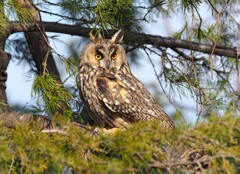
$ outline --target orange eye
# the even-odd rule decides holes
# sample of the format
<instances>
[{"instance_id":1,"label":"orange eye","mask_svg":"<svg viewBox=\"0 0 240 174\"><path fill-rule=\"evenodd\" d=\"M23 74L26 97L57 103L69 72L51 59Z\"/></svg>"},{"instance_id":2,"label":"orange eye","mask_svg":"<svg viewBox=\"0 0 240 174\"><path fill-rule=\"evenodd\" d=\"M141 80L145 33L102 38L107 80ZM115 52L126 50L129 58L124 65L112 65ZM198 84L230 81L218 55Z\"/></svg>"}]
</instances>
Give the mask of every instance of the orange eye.
<instances>
[{"instance_id":1,"label":"orange eye","mask_svg":"<svg viewBox=\"0 0 240 174\"><path fill-rule=\"evenodd\" d=\"M117 58L117 54L114 54L110 57L114 60Z\"/></svg>"},{"instance_id":2,"label":"orange eye","mask_svg":"<svg viewBox=\"0 0 240 174\"><path fill-rule=\"evenodd\" d=\"M102 55L98 54L95 55L96 60L101 60L102 59Z\"/></svg>"}]
</instances>

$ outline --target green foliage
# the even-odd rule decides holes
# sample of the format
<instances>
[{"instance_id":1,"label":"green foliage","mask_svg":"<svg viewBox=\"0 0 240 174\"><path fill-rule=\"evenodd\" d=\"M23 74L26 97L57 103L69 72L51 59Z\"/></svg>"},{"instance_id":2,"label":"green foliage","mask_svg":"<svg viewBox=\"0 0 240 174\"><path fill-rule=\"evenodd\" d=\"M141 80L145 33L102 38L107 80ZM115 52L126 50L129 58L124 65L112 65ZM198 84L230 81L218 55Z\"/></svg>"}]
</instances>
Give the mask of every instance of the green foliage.
<instances>
[{"instance_id":1,"label":"green foliage","mask_svg":"<svg viewBox=\"0 0 240 174\"><path fill-rule=\"evenodd\" d=\"M211 117L211 124L201 123L194 129L191 131L187 131L179 137L177 142L181 142L178 147L177 143L175 147L181 148L192 149L205 148L211 158L211 167L207 170L211 173L239 173L240 170L239 166L240 160L240 131L239 127L240 125L240 121L239 117L235 118L229 114L223 118L215 117Z\"/></svg>"},{"instance_id":2,"label":"green foliage","mask_svg":"<svg viewBox=\"0 0 240 174\"><path fill-rule=\"evenodd\" d=\"M0 114L7 111L9 108L8 104L4 103L6 102L1 102L0 100Z\"/></svg>"},{"instance_id":3,"label":"green foliage","mask_svg":"<svg viewBox=\"0 0 240 174\"><path fill-rule=\"evenodd\" d=\"M239 95L234 93L234 89L230 80L235 69L235 60L222 57L212 56L214 66L210 67L209 55L201 54L197 52L160 47L156 45L152 48L143 46L141 40L145 38L125 38L126 44L130 43L130 50L139 49L144 49L162 58L162 65L161 72L155 75L164 79L171 95L186 96L190 94L203 109L199 112L203 116L209 116L210 122L201 123L191 130L180 128L172 133L166 133L155 123L139 123L132 126L127 130L120 130L114 134L98 133L80 128L68 121L73 116L69 101L72 95L50 75L38 77L33 84L33 90L39 97L39 101L43 100L45 104L45 111L53 115L63 115L68 118L55 118L52 132L42 131L37 125L33 127L21 124L14 129L9 129L3 126L0 127L0 173L126 173L164 173L168 170L180 173L188 173L189 166L183 165L178 157L171 157L170 153L177 153L179 157L186 149L205 149L210 164L209 168L203 170L207 173L240 173L240 119L229 115L222 118L213 117L213 114L223 115L229 110L233 113L238 110ZM216 43L224 45L234 46L239 24L234 18L236 1L226 2L225 0L211 1L213 6L208 3L197 0L175 0L171 1L159 0L149 0L149 4L139 4L130 0L97 0L93 1L87 0L63 0L56 3L45 1L47 8L42 8L41 3L32 2L39 9L49 9L53 6L59 7L64 11L63 15L49 11L42 12L60 17L62 22L71 22L101 30L124 28L127 32L138 29L137 23L152 22L162 15L170 16L177 15L186 17L184 26L180 32L176 33L176 38L210 44ZM9 19L19 21L24 24L33 18L33 12L21 5L18 1L10 0L0 4L0 33L2 33L5 25L9 23ZM199 11L201 5L205 5L214 15L216 10L222 14L212 23L204 23L210 21L202 21L202 17ZM66 60L66 67L71 76L75 74L77 59L73 58ZM139 40L138 44L131 45L131 40ZM199 165L197 160L191 170L196 169ZM216 76L213 81L210 76L211 71Z\"/></svg>"},{"instance_id":4,"label":"green foliage","mask_svg":"<svg viewBox=\"0 0 240 174\"><path fill-rule=\"evenodd\" d=\"M33 21L34 18L33 17L34 12L33 9L26 8L25 6L18 1L16 0L9 0L7 1L1 1L0 4L0 34L5 34L5 26L6 28L8 23L9 24L11 19L12 20L21 21L23 25L30 21Z\"/></svg>"},{"instance_id":5,"label":"green foliage","mask_svg":"<svg viewBox=\"0 0 240 174\"><path fill-rule=\"evenodd\" d=\"M59 3L64 13L66 13L73 18L72 21L74 21L73 19L81 18L82 20L86 20L91 18L91 12L92 8L95 3L94 1L82 0L63 0L59 2Z\"/></svg>"},{"instance_id":6,"label":"green foliage","mask_svg":"<svg viewBox=\"0 0 240 174\"><path fill-rule=\"evenodd\" d=\"M170 153L177 153L181 154L186 150L204 148L211 164L205 171L211 173L238 173L240 170L239 166L240 164L240 119L232 116L226 116L222 118L214 118L208 123L199 123L196 128L189 130L179 129L172 133L166 133L155 123L149 122L132 125L128 130L119 130L114 133L97 133L81 128L62 118L54 119L53 129L42 131L37 126L31 127L25 124L20 124L14 129L10 129L3 126L0 127L0 136L1 140L0 149L0 160L1 164L0 169L1 173L65 173L69 172L80 173L165 173L167 169L173 171L186 172L185 164L181 165L174 165L181 162L178 157L171 158ZM175 164L168 168L168 164Z\"/></svg>"},{"instance_id":7,"label":"green foliage","mask_svg":"<svg viewBox=\"0 0 240 174\"><path fill-rule=\"evenodd\" d=\"M202 3L201 0L189 0L191 1L187 0L181 0L181 3L185 11L186 10L192 10L193 11L198 8L198 6Z\"/></svg>"},{"instance_id":8,"label":"green foliage","mask_svg":"<svg viewBox=\"0 0 240 174\"><path fill-rule=\"evenodd\" d=\"M74 74L78 73L77 72L77 70L79 63L79 58L77 57L72 57L65 60L66 65L66 69L69 74L73 73Z\"/></svg>"},{"instance_id":9,"label":"green foliage","mask_svg":"<svg viewBox=\"0 0 240 174\"><path fill-rule=\"evenodd\" d=\"M5 30L4 29L5 27L9 22L8 18L4 15L4 6L2 2L0 2L0 22L1 20L0 25L0 34L3 34Z\"/></svg>"},{"instance_id":10,"label":"green foliage","mask_svg":"<svg viewBox=\"0 0 240 174\"><path fill-rule=\"evenodd\" d=\"M9 0L4 3L5 10L6 16L7 16L11 18L17 19L23 23L24 24L30 21L33 21L34 17L33 19L34 10L31 8L29 8L30 6L27 8L26 8L25 4L21 4L20 1L14 0Z\"/></svg>"},{"instance_id":11,"label":"green foliage","mask_svg":"<svg viewBox=\"0 0 240 174\"><path fill-rule=\"evenodd\" d=\"M32 89L33 87L33 92L37 94L38 96L42 96L42 98L45 103L47 112L53 114L53 115L58 114L62 114L67 117L70 118L72 118L72 112L71 108L69 104L69 101L71 97L71 95L59 82L49 75L47 74L45 77L41 76L40 76L35 79Z\"/></svg>"},{"instance_id":12,"label":"green foliage","mask_svg":"<svg viewBox=\"0 0 240 174\"><path fill-rule=\"evenodd\" d=\"M137 25L132 22L133 17L134 19L135 12L132 6L133 1L131 0L123 0L125 1L117 0L96 0L92 1L86 0L77 0L73 1L69 0L62 0L64 1L60 2L62 10L67 13L68 13L71 18L72 21L74 21L78 22L77 18L81 18L81 21L85 21L87 25L96 29L101 30L106 30L110 28L114 29L125 28L126 30L131 28L135 28L136 26Z\"/></svg>"},{"instance_id":13,"label":"green foliage","mask_svg":"<svg viewBox=\"0 0 240 174\"><path fill-rule=\"evenodd\" d=\"M131 27L132 23L129 21L134 18L134 10L131 8L132 2L133 4L132 0L127 0L123 1L119 0L111 1L113 0L98 0L94 12L96 16L96 20L95 22L96 26L101 26L99 27L105 30L106 30L110 27L116 29L120 28L131 29L128 27Z\"/></svg>"}]
</instances>

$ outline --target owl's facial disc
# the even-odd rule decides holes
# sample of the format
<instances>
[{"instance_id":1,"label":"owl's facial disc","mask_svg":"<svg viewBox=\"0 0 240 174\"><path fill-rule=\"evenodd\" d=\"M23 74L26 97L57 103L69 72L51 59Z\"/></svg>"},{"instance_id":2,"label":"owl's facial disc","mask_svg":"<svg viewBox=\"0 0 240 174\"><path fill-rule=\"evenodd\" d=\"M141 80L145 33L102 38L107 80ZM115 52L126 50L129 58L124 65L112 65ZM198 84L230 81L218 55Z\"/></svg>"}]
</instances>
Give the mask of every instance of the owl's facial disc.
<instances>
[{"instance_id":1,"label":"owl's facial disc","mask_svg":"<svg viewBox=\"0 0 240 174\"><path fill-rule=\"evenodd\" d=\"M117 59L121 58L118 56L118 50L116 45L111 44L111 45L106 44L104 45L99 45L96 47L95 54L95 58L98 62L99 63L99 67L101 67L108 71L110 71L117 68L116 65L118 64L116 64L119 60Z\"/></svg>"}]
</instances>

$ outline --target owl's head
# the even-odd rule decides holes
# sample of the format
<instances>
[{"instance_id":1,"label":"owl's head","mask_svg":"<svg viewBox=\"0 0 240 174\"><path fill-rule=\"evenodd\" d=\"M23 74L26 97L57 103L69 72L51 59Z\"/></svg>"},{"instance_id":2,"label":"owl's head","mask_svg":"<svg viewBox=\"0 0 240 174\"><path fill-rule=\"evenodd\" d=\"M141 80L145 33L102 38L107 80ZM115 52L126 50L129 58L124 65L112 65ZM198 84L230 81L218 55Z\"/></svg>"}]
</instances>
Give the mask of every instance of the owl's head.
<instances>
[{"instance_id":1,"label":"owl's head","mask_svg":"<svg viewBox=\"0 0 240 174\"><path fill-rule=\"evenodd\" d=\"M124 49L120 44L123 38L123 31L119 30L118 32L113 35L111 39L103 39L100 33L94 34L90 33L90 37L91 41L84 47L80 57L80 66L86 64L88 64L94 68L102 68L107 71L117 70L121 68L124 65L128 65L127 61L127 57L125 53Z\"/></svg>"}]
</instances>

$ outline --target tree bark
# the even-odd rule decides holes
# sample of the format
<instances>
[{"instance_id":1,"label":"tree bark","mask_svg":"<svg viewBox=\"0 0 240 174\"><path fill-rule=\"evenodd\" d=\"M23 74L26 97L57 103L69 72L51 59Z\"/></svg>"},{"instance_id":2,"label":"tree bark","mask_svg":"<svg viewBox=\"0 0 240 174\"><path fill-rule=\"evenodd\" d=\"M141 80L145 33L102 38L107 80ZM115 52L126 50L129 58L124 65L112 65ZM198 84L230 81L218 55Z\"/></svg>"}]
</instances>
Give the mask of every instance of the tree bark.
<instances>
[{"instance_id":1,"label":"tree bark","mask_svg":"<svg viewBox=\"0 0 240 174\"><path fill-rule=\"evenodd\" d=\"M6 85L7 75L6 71L10 58L10 54L6 53L4 50L6 40L7 36L7 34L5 33L0 33L0 114L7 111L8 109L8 105L6 93ZM0 12L4 17L4 1L2 0L0 0Z\"/></svg>"},{"instance_id":2,"label":"tree bark","mask_svg":"<svg viewBox=\"0 0 240 174\"><path fill-rule=\"evenodd\" d=\"M7 111L8 109L8 105L6 93L6 84L5 84L7 79L7 75L6 71L10 58L10 54L9 54L5 52L0 48L0 114Z\"/></svg>"},{"instance_id":3,"label":"tree bark","mask_svg":"<svg viewBox=\"0 0 240 174\"><path fill-rule=\"evenodd\" d=\"M27 41L29 48L31 54L36 66L38 75L43 75L44 71L45 71L44 68L46 68L47 73L51 74L52 75L60 82L61 82L60 74L59 73L50 48L48 38L43 30L39 28L41 30L29 32L24 32L25 37ZM23 7L28 9L31 10L33 17L33 23L37 22L42 21L38 12L34 7L32 3L28 0L18 0L18 2L22 4Z\"/></svg>"}]
</instances>

